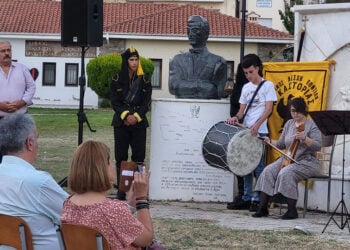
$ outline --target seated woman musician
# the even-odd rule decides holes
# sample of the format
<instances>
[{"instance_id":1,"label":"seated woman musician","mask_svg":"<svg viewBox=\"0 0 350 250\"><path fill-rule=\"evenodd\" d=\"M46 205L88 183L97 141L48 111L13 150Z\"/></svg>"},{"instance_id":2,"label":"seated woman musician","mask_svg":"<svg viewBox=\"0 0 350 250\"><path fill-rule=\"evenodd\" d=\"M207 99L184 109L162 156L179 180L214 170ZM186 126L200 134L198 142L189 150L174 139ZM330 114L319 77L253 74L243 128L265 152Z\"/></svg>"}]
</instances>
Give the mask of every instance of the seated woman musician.
<instances>
[{"instance_id":1,"label":"seated woman musician","mask_svg":"<svg viewBox=\"0 0 350 250\"><path fill-rule=\"evenodd\" d=\"M316 152L320 150L322 141L321 133L313 120L307 117L308 113L308 109L305 100L300 96L289 101L289 108L292 118L286 122L281 135L277 142L267 137L263 137L264 143L275 147L278 149L287 149L286 154L281 156L277 160L265 167L257 182L255 190L259 192L260 200L258 211L251 216L256 217L265 217L269 216L268 203L270 197L276 195L282 195L286 201L288 206L288 210L280 219L296 219L298 216L296 206L298 195L298 182L304 179L312 176L317 173L319 165L319 161L316 157Z\"/></svg>"}]
</instances>

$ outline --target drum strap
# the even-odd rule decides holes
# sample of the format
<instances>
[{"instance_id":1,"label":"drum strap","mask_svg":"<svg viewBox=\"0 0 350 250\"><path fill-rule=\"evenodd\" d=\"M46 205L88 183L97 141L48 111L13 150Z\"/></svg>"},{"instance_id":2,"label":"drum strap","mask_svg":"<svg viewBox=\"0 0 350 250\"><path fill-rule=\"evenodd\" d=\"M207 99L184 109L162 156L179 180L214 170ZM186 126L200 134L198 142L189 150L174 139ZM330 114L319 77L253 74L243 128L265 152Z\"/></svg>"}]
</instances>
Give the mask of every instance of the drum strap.
<instances>
[{"instance_id":1,"label":"drum strap","mask_svg":"<svg viewBox=\"0 0 350 250\"><path fill-rule=\"evenodd\" d=\"M242 118L241 118L240 122L243 123L245 117L249 108L250 108L255 97L257 93L266 80L263 80L258 86L253 95L244 113Z\"/></svg>"}]
</instances>

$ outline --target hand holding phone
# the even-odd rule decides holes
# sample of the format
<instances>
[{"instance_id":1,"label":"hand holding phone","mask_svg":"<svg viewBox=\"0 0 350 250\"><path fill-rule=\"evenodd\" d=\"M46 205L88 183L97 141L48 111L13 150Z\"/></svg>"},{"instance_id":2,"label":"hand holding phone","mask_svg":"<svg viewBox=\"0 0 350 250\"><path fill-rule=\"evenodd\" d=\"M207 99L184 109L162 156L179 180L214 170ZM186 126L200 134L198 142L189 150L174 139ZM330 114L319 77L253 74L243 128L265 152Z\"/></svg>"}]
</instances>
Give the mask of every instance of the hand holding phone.
<instances>
[{"instance_id":1,"label":"hand holding phone","mask_svg":"<svg viewBox=\"0 0 350 250\"><path fill-rule=\"evenodd\" d=\"M128 192L134 179L134 173L135 171L140 173L141 174L142 174L144 165L144 163L140 162L126 161L122 161L121 164L120 169L119 188L121 191Z\"/></svg>"},{"instance_id":2,"label":"hand holding phone","mask_svg":"<svg viewBox=\"0 0 350 250\"><path fill-rule=\"evenodd\" d=\"M123 161L121 162L120 171L119 184L118 186L121 191L125 192L129 191L130 188L133 180L134 178L134 173L136 169L136 163L134 162Z\"/></svg>"}]
</instances>

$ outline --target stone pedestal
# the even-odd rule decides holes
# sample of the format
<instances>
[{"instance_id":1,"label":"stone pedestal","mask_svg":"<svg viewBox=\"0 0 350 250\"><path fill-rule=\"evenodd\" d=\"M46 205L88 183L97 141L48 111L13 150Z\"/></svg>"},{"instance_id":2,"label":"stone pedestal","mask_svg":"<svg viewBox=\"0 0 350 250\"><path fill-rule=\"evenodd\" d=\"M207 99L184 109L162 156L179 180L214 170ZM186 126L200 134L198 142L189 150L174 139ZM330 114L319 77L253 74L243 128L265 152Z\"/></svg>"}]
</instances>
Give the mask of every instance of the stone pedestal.
<instances>
[{"instance_id":1,"label":"stone pedestal","mask_svg":"<svg viewBox=\"0 0 350 250\"><path fill-rule=\"evenodd\" d=\"M150 168L151 172L150 187L150 199L155 200L207 201L213 201L228 202L233 200L234 186L234 175L230 172L209 166L205 161L202 155L202 143L207 133L212 126L220 121L224 121L228 118L230 109L229 100L173 99L152 99L151 133L150 154Z\"/></svg>"}]
</instances>

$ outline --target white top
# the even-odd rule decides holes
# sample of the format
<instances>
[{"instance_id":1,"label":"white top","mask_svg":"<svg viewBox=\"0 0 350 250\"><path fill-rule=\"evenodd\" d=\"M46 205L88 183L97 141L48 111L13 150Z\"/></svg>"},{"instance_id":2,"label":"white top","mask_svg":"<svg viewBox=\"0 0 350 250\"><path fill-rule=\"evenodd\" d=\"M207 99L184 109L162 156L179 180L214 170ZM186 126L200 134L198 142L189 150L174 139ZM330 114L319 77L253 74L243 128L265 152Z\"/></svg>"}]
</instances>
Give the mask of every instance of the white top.
<instances>
[{"instance_id":1,"label":"white top","mask_svg":"<svg viewBox=\"0 0 350 250\"><path fill-rule=\"evenodd\" d=\"M265 103L268 101L277 101L277 96L274 88L274 84L269 81L265 81L259 90L254 99L244 119L243 124L249 128L260 118L263 113L265 109ZM248 105L255 92L258 85L251 83L253 82L249 82L243 86L241 95L239 101L239 103ZM261 133L268 133L267 122L267 118L261 125L258 132Z\"/></svg>"},{"instance_id":2,"label":"white top","mask_svg":"<svg viewBox=\"0 0 350 250\"><path fill-rule=\"evenodd\" d=\"M20 109L15 112L17 113L25 113L27 110L27 106L31 105L33 104L32 99L35 93L36 87L33 78L30 73L28 68L24 65L16 62L12 62L8 75L5 74L0 66L0 102L10 101L10 102L14 101L21 100L25 101L27 105L24 106ZM0 117L10 114L0 110Z\"/></svg>"},{"instance_id":3,"label":"white top","mask_svg":"<svg viewBox=\"0 0 350 250\"><path fill-rule=\"evenodd\" d=\"M46 172L36 170L32 165L20 158L13 156L9 156L5 155L0 166L0 213L8 215L17 216L21 217L28 223L32 233L34 248L36 250L56 250L60 249L58 243L55 225L60 224L60 219L63 203L68 195L56 182L51 175ZM0 249L9 249L8 247L0 246Z\"/></svg>"}]
</instances>

